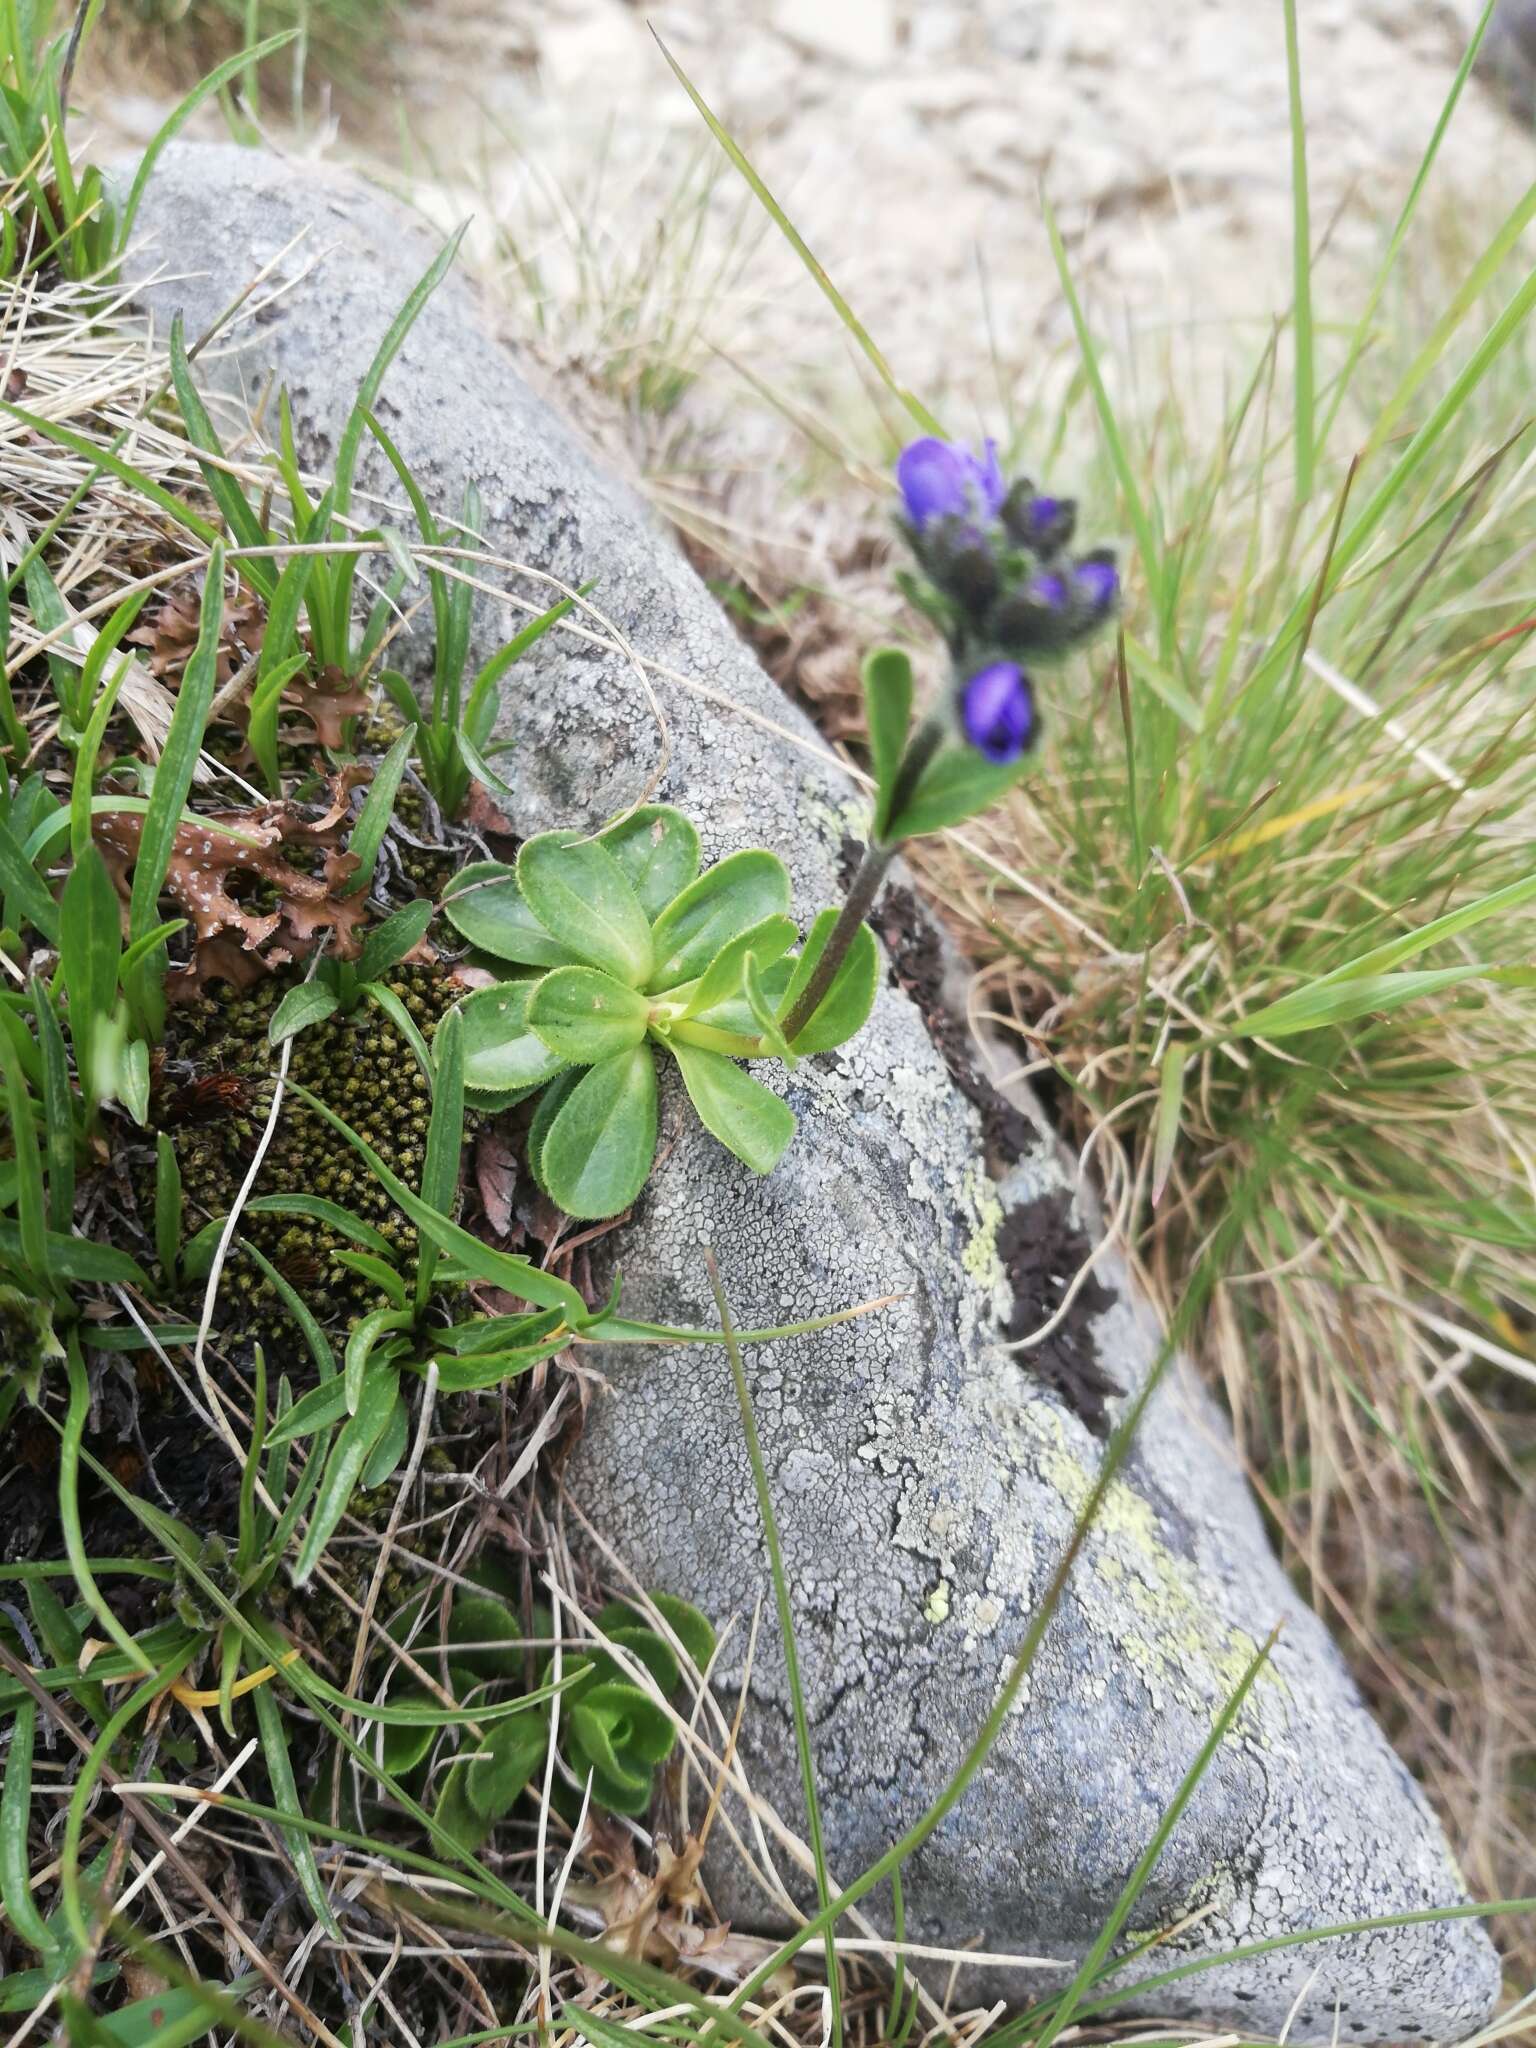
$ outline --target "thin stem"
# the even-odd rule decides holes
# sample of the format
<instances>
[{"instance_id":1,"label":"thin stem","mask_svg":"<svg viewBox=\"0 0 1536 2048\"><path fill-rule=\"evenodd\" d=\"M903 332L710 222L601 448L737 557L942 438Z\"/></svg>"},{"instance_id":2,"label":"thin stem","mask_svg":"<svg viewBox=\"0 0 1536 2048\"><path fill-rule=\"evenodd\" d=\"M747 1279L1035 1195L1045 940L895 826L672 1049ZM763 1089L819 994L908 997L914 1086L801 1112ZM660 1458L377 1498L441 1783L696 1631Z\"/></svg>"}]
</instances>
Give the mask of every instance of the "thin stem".
<instances>
[{"instance_id":1,"label":"thin stem","mask_svg":"<svg viewBox=\"0 0 1536 2048\"><path fill-rule=\"evenodd\" d=\"M825 998L863 922L870 912L899 842L870 840L835 924L812 975L782 1025L783 1036L792 1045ZM907 746L893 785L888 816L898 818L947 733L946 722L940 714L931 713Z\"/></svg>"},{"instance_id":2,"label":"thin stem","mask_svg":"<svg viewBox=\"0 0 1536 2048\"><path fill-rule=\"evenodd\" d=\"M859 929L871 909L894 855L895 845L871 842L866 848L836 922L810 978L781 1027L790 1046L824 999Z\"/></svg>"}]
</instances>

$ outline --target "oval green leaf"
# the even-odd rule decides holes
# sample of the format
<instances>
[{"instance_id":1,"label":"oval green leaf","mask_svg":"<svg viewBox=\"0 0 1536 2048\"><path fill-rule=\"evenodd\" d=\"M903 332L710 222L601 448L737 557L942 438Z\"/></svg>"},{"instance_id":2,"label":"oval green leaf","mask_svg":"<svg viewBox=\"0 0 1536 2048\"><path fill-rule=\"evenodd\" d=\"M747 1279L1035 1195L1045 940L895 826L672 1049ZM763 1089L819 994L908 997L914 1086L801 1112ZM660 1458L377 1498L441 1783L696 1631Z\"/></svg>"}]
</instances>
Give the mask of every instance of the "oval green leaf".
<instances>
[{"instance_id":1,"label":"oval green leaf","mask_svg":"<svg viewBox=\"0 0 1536 2048\"><path fill-rule=\"evenodd\" d=\"M455 877L442 901L444 915L471 945L499 959L523 966L546 967L565 964L572 956L541 925L524 900L513 869L497 862L470 863Z\"/></svg>"},{"instance_id":2,"label":"oval green leaf","mask_svg":"<svg viewBox=\"0 0 1536 2048\"><path fill-rule=\"evenodd\" d=\"M306 981L288 990L280 1001L269 1022L268 1031L269 1043L275 1047L334 1013L341 1001L334 989L319 981Z\"/></svg>"},{"instance_id":3,"label":"oval green leaf","mask_svg":"<svg viewBox=\"0 0 1536 2048\"><path fill-rule=\"evenodd\" d=\"M805 1056L831 1050L854 1037L868 1019L878 987L880 964L878 946L869 927L862 924L828 991L792 1044L795 1054ZM829 908L818 914L778 1011L780 1019L787 1016L808 981L837 921L837 912Z\"/></svg>"},{"instance_id":4,"label":"oval green leaf","mask_svg":"<svg viewBox=\"0 0 1536 2048\"><path fill-rule=\"evenodd\" d=\"M759 1175L771 1172L795 1133L796 1119L789 1106L725 1055L675 1041L671 1046L695 1110L707 1130Z\"/></svg>"},{"instance_id":5,"label":"oval green leaf","mask_svg":"<svg viewBox=\"0 0 1536 2048\"><path fill-rule=\"evenodd\" d=\"M536 983L527 1005L527 1025L562 1062L588 1066L640 1043L647 1029L650 1007L645 997L596 968L572 966L555 969Z\"/></svg>"},{"instance_id":6,"label":"oval green leaf","mask_svg":"<svg viewBox=\"0 0 1536 2048\"><path fill-rule=\"evenodd\" d=\"M910 660L903 650L885 646L871 651L865 659L862 674L867 726L876 788L874 835L877 841L885 839L888 827L888 809L910 725L913 697L913 678Z\"/></svg>"},{"instance_id":7,"label":"oval green leaf","mask_svg":"<svg viewBox=\"0 0 1536 2048\"><path fill-rule=\"evenodd\" d=\"M888 821L884 836L888 843L928 834L960 823L986 810L1019 781L1033 764L1033 753L1008 763L994 763L970 747L957 745L941 750L918 780L917 786L899 814Z\"/></svg>"},{"instance_id":8,"label":"oval green leaf","mask_svg":"<svg viewBox=\"0 0 1536 2048\"><path fill-rule=\"evenodd\" d=\"M764 849L745 849L722 860L681 893L657 919L653 932L655 963L648 986L654 991L669 990L701 976L727 942L773 916L789 911L791 897L789 878L781 860Z\"/></svg>"},{"instance_id":9,"label":"oval green leaf","mask_svg":"<svg viewBox=\"0 0 1536 2048\"><path fill-rule=\"evenodd\" d=\"M529 1028L527 1016L530 997L540 983L530 980L505 983L473 993L458 1006L463 1023L464 1083L470 1089L499 1092L536 1087L553 1077L566 1062Z\"/></svg>"},{"instance_id":10,"label":"oval green leaf","mask_svg":"<svg viewBox=\"0 0 1536 2048\"><path fill-rule=\"evenodd\" d=\"M743 968L748 955L755 956L760 970L783 956L798 937L797 927L789 916L776 913L729 940L717 953L697 983L684 1012L689 1017L710 1009L743 993Z\"/></svg>"},{"instance_id":11,"label":"oval green leaf","mask_svg":"<svg viewBox=\"0 0 1536 2048\"><path fill-rule=\"evenodd\" d=\"M598 836L599 841L623 869L647 917L653 920L699 875L700 845L697 832L689 819L670 805L645 805Z\"/></svg>"},{"instance_id":12,"label":"oval green leaf","mask_svg":"<svg viewBox=\"0 0 1536 2048\"><path fill-rule=\"evenodd\" d=\"M464 1786L469 1804L481 1819L491 1823L507 1813L544 1760L548 1745L549 1713L531 1711L502 1722L468 1768Z\"/></svg>"},{"instance_id":13,"label":"oval green leaf","mask_svg":"<svg viewBox=\"0 0 1536 2048\"><path fill-rule=\"evenodd\" d=\"M622 866L601 844L562 832L550 832L526 841L518 856L517 881L525 902L547 932L559 942L567 956L604 970L629 986L645 984L653 968L650 923Z\"/></svg>"},{"instance_id":14,"label":"oval green leaf","mask_svg":"<svg viewBox=\"0 0 1536 2048\"><path fill-rule=\"evenodd\" d=\"M657 1090L654 1061L649 1047L644 1043L594 1064L566 1095L543 1137L535 1170L548 1195L571 1217L596 1221L619 1213L634 1201L644 1184L654 1157L657 1134Z\"/></svg>"}]
</instances>

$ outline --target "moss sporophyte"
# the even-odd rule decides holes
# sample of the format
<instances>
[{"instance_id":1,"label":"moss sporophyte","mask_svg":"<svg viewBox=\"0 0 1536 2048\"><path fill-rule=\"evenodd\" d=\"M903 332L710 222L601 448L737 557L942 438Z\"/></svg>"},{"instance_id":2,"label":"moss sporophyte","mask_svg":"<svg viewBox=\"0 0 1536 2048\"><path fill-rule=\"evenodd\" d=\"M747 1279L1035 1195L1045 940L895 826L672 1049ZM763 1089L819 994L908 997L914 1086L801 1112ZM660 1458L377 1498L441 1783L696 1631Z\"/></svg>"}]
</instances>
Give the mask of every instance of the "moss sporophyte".
<instances>
[{"instance_id":1,"label":"moss sporophyte","mask_svg":"<svg viewBox=\"0 0 1536 2048\"><path fill-rule=\"evenodd\" d=\"M797 1127L791 1110L736 1062L770 1056L788 1065L846 1043L866 1022L877 990L878 952L865 920L895 850L905 840L961 822L997 801L1027 767L1040 727L1028 661L1065 653L1107 620L1118 602L1118 576L1107 551L1071 557L1075 507L1003 477L992 442L982 457L930 436L907 447L897 466L902 529L919 569L902 587L945 637L953 682L914 729L912 665L900 649L879 649L865 661L864 684L876 789L870 842L842 907L819 913L802 945L783 863L765 849L740 850L701 874L697 832L677 809L646 805L593 837L551 831L525 843L514 866L482 862L462 871L443 903L448 918L475 948L519 972L463 1001L467 1100L492 1110L538 1095L528 1141L529 1166L543 1190L569 1214L589 1220L615 1215L636 1199L651 1169L657 1142L657 1054L673 1058L702 1124L757 1173L771 1172Z\"/></svg>"}]
</instances>

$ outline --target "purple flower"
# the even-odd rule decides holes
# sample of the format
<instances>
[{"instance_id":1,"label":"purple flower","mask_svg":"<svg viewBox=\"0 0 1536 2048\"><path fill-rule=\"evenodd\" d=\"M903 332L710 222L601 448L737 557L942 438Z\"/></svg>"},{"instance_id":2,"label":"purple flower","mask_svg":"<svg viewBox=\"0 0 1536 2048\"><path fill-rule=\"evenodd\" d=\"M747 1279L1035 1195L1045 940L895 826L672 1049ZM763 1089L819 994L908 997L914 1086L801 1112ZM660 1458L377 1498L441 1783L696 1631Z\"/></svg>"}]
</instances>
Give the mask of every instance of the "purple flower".
<instances>
[{"instance_id":1,"label":"purple flower","mask_svg":"<svg viewBox=\"0 0 1536 2048\"><path fill-rule=\"evenodd\" d=\"M1079 564L1075 571L1075 581L1079 594L1096 616L1101 616L1109 611L1117 599L1119 588L1118 572L1113 561L1104 557L1089 557Z\"/></svg>"},{"instance_id":2,"label":"purple flower","mask_svg":"<svg viewBox=\"0 0 1536 2048\"><path fill-rule=\"evenodd\" d=\"M1016 760L1028 747L1034 734L1034 704L1029 679L1016 663L1001 660L980 670L963 685L960 702L961 720L966 739L989 759L1000 764Z\"/></svg>"},{"instance_id":3,"label":"purple flower","mask_svg":"<svg viewBox=\"0 0 1536 2048\"><path fill-rule=\"evenodd\" d=\"M978 460L967 448L927 436L906 446L898 460L896 474L911 525L920 533L934 520L951 517L990 520L998 515L1006 493L994 440L987 440L983 460Z\"/></svg>"},{"instance_id":4,"label":"purple flower","mask_svg":"<svg viewBox=\"0 0 1536 2048\"><path fill-rule=\"evenodd\" d=\"M1066 586L1062 578L1054 573L1048 573L1037 578L1027 586L1026 595L1038 605L1054 611L1062 608L1067 600Z\"/></svg>"}]
</instances>

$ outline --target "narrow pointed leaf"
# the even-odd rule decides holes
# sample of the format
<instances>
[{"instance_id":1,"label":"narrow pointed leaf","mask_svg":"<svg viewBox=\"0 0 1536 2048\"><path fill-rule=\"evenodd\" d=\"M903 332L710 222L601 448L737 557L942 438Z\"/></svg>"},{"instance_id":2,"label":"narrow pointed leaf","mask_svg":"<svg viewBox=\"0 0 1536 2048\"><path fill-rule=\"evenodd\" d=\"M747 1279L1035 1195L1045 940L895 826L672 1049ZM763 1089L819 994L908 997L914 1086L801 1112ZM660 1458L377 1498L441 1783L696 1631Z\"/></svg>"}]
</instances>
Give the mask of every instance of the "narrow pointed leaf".
<instances>
[{"instance_id":1,"label":"narrow pointed leaf","mask_svg":"<svg viewBox=\"0 0 1536 2048\"><path fill-rule=\"evenodd\" d=\"M373 982L410 953L423 938L433 916L434 907L429 900L423 899L406 905L384 920L368 934L357 962L357 979L361 983Z\"/></svg>"},{"instance_id":2,"label":"narrow pointed leaf","mask_svg":"<svg viewBox=\"0 0 1536 2048\"><path fill-rule=\"evenodd\" d=\"M873 650L864 661L862 676L872 766L876 784L874 839L883 841L889 824L890 797L910 726L913 697L913 680L910 660L903 650L888 647Z\"/></svg>"},{"instance_id":3,"label":"narrow pointed leaf","mask_svg":"<svg viewBox=\"0 0 1536 2048\"><path fill-rule=\"evenodd\" d=\"M398 1393L398 1376L392 1368L383 1365L365 1377L356 1409L338 1435L329 1457L293 1575L294 1586L301 1586L309 1579L328 1542L349 1506L367 1459L387 1424Z\"/></svg>"}]
</instances>

